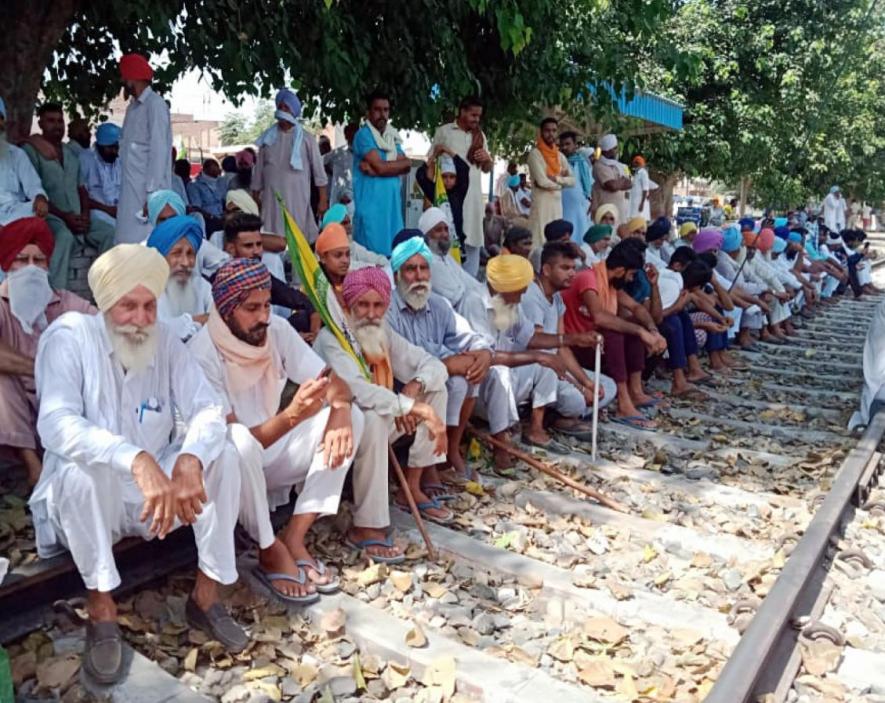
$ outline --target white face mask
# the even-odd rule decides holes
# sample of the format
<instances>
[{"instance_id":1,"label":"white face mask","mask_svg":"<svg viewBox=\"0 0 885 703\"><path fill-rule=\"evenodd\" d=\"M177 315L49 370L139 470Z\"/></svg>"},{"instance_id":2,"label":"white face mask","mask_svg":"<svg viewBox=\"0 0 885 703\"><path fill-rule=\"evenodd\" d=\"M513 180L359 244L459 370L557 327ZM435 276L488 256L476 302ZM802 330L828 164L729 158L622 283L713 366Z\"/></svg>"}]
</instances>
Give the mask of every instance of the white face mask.
<instances>
[{"instance_id":1,"label":"white face mask","mask_svg":"<svg viewBox=\"0 0 885 703\"><path fill-rule=\"evenodd\" d=\"M45 325L45 309L54 294L48 280L48 272L44 269L34 265L28 265L20 269L9 273L7 277L11 312L20 323L24 331L28 334L34 333L34 323L42 319Z\"/></svg>"}]
</instances>

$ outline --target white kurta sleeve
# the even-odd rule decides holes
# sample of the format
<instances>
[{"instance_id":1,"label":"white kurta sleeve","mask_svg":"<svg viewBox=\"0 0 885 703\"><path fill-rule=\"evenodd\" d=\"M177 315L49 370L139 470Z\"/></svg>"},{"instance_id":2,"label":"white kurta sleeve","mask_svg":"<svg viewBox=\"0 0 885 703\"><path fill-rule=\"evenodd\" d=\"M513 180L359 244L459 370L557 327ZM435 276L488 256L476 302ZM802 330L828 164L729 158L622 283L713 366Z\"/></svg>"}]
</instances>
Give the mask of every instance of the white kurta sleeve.
<instances>
[{"instance_id":1,"label":"white kurta sleeve","mask_svg":"<svg viewBox=\"0 0 885 703\"><path fill-rule=\"evenodd\" d=\"M557 182L551 179L546 172L546 163L538 149L534 147L529 154L527 160L532 186L545 190L561 190L562 186ZM572 184L575 182L572 177Z\"/></svg>"},{"instance_id":2,"label":"white kurta sleeve","mask_svg":"<svg viewBox=\"0 0 885 703\"><path fill-rule=\"evenodd\" d=\"M172 137L169 110L163 99L158 97L145 102L148 109L149 149L146 179L146 189L149 194L161 189L169 188L171 181L172 166L171 161Z\"/></svg>"},{"instance_id":3,"label":"white kurta sleeve","mask_svg":"<svg viewBox=\"0 0 885 703\"><path fill-rule=\"evenodd\" d=\"M133 460L143 449L130 443L127 439L93 423L84 417L84 402L81 390L86 382L97 382L94 374L84 367L84 354L98 353L90 349L84 349L79 353L72 353L81 346L71 330L62 327L50 328L41 336L35 366L35 377L39 402L37 429L44 449L88 468L104 465L126 475L130 474Z\"/></svg>"},{"instance_id":4,"label":"white kurta sleeve","mask_svg":"<svg viewBox=\"0 0 885 703\"><path fill-rule=\"evenodd\" d=\"M403 383L416 379L422 382L428 391L438 391L443 389L448 379L448 373L444 364L421 347L412 344L388 326L387 332L390 345L390 354L393 373L395 378Z\"/></svg>"},{"instance_id":5,"label":"white kurta sleeve","mask_svg":"<svg viewBox=\"0 0 885 703\"><path fill-rule=\"evenodd\" d=\"M16 173L21 186L22 191L29 200L33 200L39 195L46 196L41 180L35 169L33 164L26 154L23 150L16 150L15 155L15 162Z\"/></svg>"},{"instance_id":6,"label":"white kurta sleeve","mask_svg":"<svg viewBox=\"0 0 885 703\"><path fill-rule=\"evenodd\" d=\"M318 187L326 186L328 183L328 177L325 170L323 158L319 151L318 142L316 138L312 134L310 139L305 138L305 144L307 148L309 164L310 164L313 184Z\"/></svg>"}]
</instances>

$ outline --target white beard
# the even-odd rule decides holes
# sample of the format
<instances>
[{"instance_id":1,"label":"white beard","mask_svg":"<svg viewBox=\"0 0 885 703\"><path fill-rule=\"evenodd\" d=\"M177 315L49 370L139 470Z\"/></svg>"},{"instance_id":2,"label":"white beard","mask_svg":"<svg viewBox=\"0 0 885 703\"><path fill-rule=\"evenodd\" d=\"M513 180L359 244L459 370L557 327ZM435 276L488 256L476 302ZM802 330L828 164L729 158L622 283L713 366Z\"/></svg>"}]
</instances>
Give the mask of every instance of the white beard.
<instances>
[{"instance_id":1,"label":"white beard","mask_svg":"<svg viewBox=\"0 0 885 703\"><path fill-rule=\"evenodd\" d=\"M191 277L183 284L177 279L170 277L166 285L165 290L166 300L168 304L169 312L172 317L177 317L185 313L193 315L203 313L198 308L198 299L196 287Z\"/></svg>"},{"instance_id":2,"label":"white beard","mask_svg":"<svg viewBox=\"0 0 885 703\"><path fill-rule=\"evenodd\" d=\"M491 297L492 313L492 324L500 333L516 325L519 319L519 308L517 304L508 304L499 293Z\"/></svg>"},{"instance_id":3,"label":"white beard","mask_svg":"<svg viewBox=\"0 0 885 703\"><path fill-rule=\"evenodd\" d=\"M429 283L423 282L416 282L409 285L397 277L397 289L400 295L409 307L415 310L420 310L425 307L431 293L431 287Z\"/></svg>"},{"instance_id":4,"label":"white beard","mask_svg":"<svg viewBox=\"0 0 885 703\"><path fill-rule=\"evenodd\" d=\"M386 355L389 347L388 338L383 323L377 324L363 320L351 320L351 326L355 337L363 353L372 357L380 357Z\"/></svg>"},{"instance_id":5,"label":"white beard","mask_svg":"<svg viewBox=\"0 0 885 703\"><path fill-rule=\"evenodd\" d=\"M127 325L115 326L106 314L105 321L109 339L114 353L124 368L128 371L138 372L144 370L155 356L159 337L156 325L140 328L133 325Z\"/></svg>"}]
</instances>

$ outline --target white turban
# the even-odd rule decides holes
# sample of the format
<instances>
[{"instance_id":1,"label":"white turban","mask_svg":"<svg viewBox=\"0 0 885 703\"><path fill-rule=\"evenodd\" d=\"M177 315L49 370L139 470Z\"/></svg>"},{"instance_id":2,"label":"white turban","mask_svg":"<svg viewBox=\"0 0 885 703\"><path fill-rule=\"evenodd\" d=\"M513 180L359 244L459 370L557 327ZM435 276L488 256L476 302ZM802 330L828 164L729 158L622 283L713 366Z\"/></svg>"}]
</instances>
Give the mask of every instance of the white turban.
<instances>
[{"instance_id":1,"label":"white turban","mask_svg":"<svg viewBox=\"0 0 885 703\"><path fill-rule=\"evenodd\" d=\"M233 206L245 213L251 214L256 216L260 214L258 204L247 191L239 189L228 190L225 202L227 206Z\"/></svg>"},{"instance_id":2,"label":"white turban","mask_svg":"<svg viewBox=\"0 0 885 703\"><path fill-rule=\"evenodd\" d=\"M419 219L418 227L425 235L442 222L448 225L448 219L445 213L439 207L431 207L422 213Z\"/></svg>"},{"instance_id":3,"label":"white turban","mask_svg":"<svg viewBox=\"0 0 885 703\"><path fill-rule=\"evenodd\" d=\"M598 146L603 152L611 150L617 147L618 143L617 138L614 134L609 133L601 137L598 142Z\"/></svg>"},{"instance_id":4,"label":"white turban","mask_svg":"<svg viewBox=\"0 0 885 703\"><path fill-rule=\"evenodd\" d=\"M158 298L164 290L169 274L169 267L165 259L156 249L138 244L119 244L98 257L88 271L88 283L99 309L104 313L123 297L141 284L145 287Z\"/></svg>"}]
</instances>

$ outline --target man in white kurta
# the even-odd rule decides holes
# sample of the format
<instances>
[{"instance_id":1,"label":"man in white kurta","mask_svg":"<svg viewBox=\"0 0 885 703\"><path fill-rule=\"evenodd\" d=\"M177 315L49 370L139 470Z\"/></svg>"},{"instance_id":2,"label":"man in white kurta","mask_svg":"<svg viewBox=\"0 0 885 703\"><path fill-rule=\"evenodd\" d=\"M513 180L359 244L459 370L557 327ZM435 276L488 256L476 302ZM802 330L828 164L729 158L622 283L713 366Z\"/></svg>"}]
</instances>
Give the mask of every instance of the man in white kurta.
<instances>
[{"instance_id":1,"label":"man in white kurta","mask_svg":"<svg viewBox=\"0 0 885 703\"><path fill-rule=\"evenodd\" d=\"M316 137L305 129L300 121L301 104L294 92L282 88L276 95L276 123L263 133L256 142L259 151L251 185L254 198L260 202L264 231L282 234L284 230L283 213L276 198L277 192L301 230L312 244L318 233L317 218L322 218L329 205L327 187L328 179ZM317 187L319 195L316 214L311 207L311 183Z\"/></svg>"},{"instance_id":2,"label":"man in white kurta","mask_svg":"<svg viewBox=\"0 0 885 703\"><path fill-rule=\"evenodd\" d=\"M463 205L463 231L465 240L464 267L469 274L475 277L479 271L480 253L484 243L483 228L484 205L482 191L482 176L493 168L493 160L488 151L488 142L480 127L483 111L482 103L475 98L464 98L459 106L457 119L453 122L442 125L437 129L432 141L432 146L444 146L459 156L469 165L469 184Z\"/></svg>"},{"instance_id":3,"label":"man in white kurta","mask_svg":"<svg viewBox=\"0 0 885 703\"><path fill-rule=\"evenodd\" d=\"M528 155L527 163L532 184L532 202L530 214L530 227L533 236L532 245L539 248L544 244L544 229L549 222L562 218L562 188L575 186L575 179L567 159L559 150L557 145L558 121L549 116L541 122L539 135L535 146Z\"/></svg>"},{"instance_id":4,"label":"man in white kurta","mask_svg":"<svg viewBox=\"0 0 885 703\"><path fill-rule=\"evenodd\" d=\"M40 179L26 153L18 147L8 143L6 139L6 110L5 103L0 96L0 227L15 220L35 215L42 218L48 214L48 200Z\"/></svg>"},{"instance_id":5,"label":"man in white kurta","mask_svg":"<svg viewBox=\"0 0 885 703\"><path fill-rule=\"evenodd\" d=\"M352 407L350 390L339 378L323 374L325 365L286 320L269 312L271 277L265 265L255 259L231 259L219 269L212 283L214 305L207 324L191 341L188 346L214 389L223 397L225 417L239 428L231 434L243 466L263 477L265 486L241 506L240 521L259 547L259 563L254 573L280 600L301 604L317 601L317 594L337 591L338 581L324 563L308 551L305 536L317 517L336 514L344 481L363 430L363 413ZM270 523L270 510L287 503L293 486L298 493L293 512L278 540ZM300 386L291 401L280 411L283 392L288 381ZM386 477L375 465L371 469L386 489Z\"/></svg>"},{"instance_id":6,"label":"man in white kurta","mask_svg":"<svg viewBox=\"0 0 885 703\"><path fill-rule=\"evenodd\" d=\"M847 208L845 200L838 185L833 185L823 202L823 210L824 222L827 228L832 232L838 233L846 228L846 212Z\"/></svg>"},{"instance_id":7,"label":"man in white kurta","mask_svg":"<svg viewBox=\"0 0 885 703\"><path fill-rule=\"evenodd\" d=\"M189 622L236 652L245 648L249 640L219 602L217 583L230 584L237 580L233 534L240 499L241 473L233 447L226 442L221 398L208 384L192 356L164 324L156 324L155 304L168 276L168 265L155 250L138 245L120 245L100 256L89 270L89 284L101 314L65 313L42 334L38 348L35 376L40 407L37 428L46 451L43 472L30 500L39 555L47 559L68 548L88 591L84 667L99 683L112 683L122 675L122 639L116 623L116 609L111 593L120 583L112 547L125 536L164 537L181 523L193 526L200 569L185 611ZM175 432L176 416L182 418L183 431Z\"/></svg>"},{"instance_id":8,"label":"man in white kurta","mask_svg":"<svg viewBox=\"0 0 885 703\"><path fill-rule=\"evenodd\" d=\"M404 560L385 528L389 523L387 500L367 500L368 505L361 504L357 496L362 472L380 467L387 467L388 445L404 434L415 434L405 471L408 484L418 508L425 518L443 523L452 522L453 514L438 501L422 492L421 481L424 469L444 462L446 454L446 430L444 422L447 401L445 365L423 349L411 344L390 328L384 319L391 297L390 278L380 269L367 267L348 272L342 287L347 332L357 353L365 361L368 378L358 361L344 350L332 332L326 327L319 331L314 347L334 371L349 384L357 404L365 414L366 429L357 454L354 481L356 504L353 523L364 527L352 530L350 536L351 544L365 550L374 561L395 562ZM404 384L398 393L394 391L394 381Z\"/></svg>"},{"instance_id":9,"label":"man in white kurta","mask_svg":"<svg viewBox=\"0 0 885 703\"><path fill-rule=\"evenodd\" d=\"M153 90L150 84L153 77L153 71L144 58L136 54L130 54L122 57L120 62L121 74L126 92L131 97L124 120L120 142L121 186L116 222L116 242L141 243L150 233L151 227L139 214L143 212L149 195L158 190L171 188L172 166L172 135L169 109L164 99Z\"/></svg>"}]
</instances>

